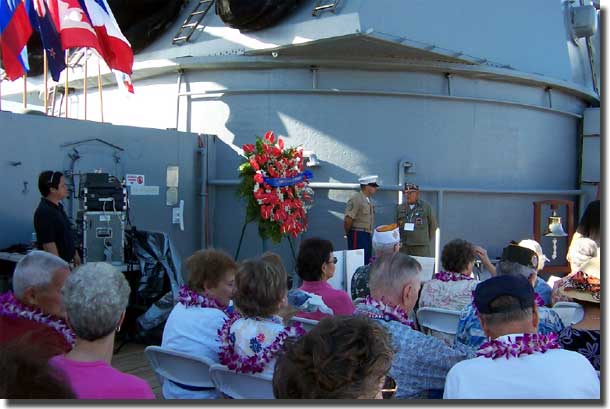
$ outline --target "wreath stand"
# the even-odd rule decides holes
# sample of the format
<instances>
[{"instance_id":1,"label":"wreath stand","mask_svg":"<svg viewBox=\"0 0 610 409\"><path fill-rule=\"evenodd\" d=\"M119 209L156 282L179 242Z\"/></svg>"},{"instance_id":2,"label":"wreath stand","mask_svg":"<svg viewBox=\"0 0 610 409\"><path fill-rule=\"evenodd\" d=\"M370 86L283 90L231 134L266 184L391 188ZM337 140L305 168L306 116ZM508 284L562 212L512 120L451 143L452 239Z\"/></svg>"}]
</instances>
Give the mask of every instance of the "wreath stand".
<instances>
[{"instance_id":1,"label":"wreath stand","mask_svg":"<svg viewBox=\"0 0 610 409\"><path fill-rule=\"evenodd\" d=\"M238 245L234 259L237 261L240 251L242 243L246 228L249 222L244 222L241 232L239 241ZM296 255L293 243L290 235L285 235L289 243L292 255L295 263L296 263ZM261 238L262 242L262 251L264 252L268 250L269 244L269 238Z\"/></svg>"}]
</instances>

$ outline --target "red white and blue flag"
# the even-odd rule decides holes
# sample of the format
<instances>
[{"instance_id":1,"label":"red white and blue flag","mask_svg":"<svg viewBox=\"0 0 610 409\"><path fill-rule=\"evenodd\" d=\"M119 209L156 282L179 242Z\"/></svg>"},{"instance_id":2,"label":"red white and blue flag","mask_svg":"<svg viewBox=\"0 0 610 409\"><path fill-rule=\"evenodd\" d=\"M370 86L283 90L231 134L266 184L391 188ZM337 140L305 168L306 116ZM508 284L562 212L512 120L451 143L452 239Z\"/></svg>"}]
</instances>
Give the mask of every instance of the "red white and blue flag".
<instances>
[{"instance_id":1,"label":"red white and blue flag","mask_svg":"<svg viewBox=\"0 0 610 409\"><path fill-rule=\"evenodd\" d=\"M24 75L29 69L26 45L32 33L32 29L28 18L23 0L0 0L0 49L2 53L2 64L9 80L14 80Z\"/></svg>"},{"instance_id":2,"label":"red white and blue flag","mask_svg":"<svg viewBox=\"0 0 610 409\"><path fill-rule=\"evenodd\" d=\"M119 89L134 94L134 89L132 81L130 76L122 72L117 70L113 70Z\"/></svg>"},{"instance_id":3,"label":"red white and blue flag","mask_svg":"<svg viewBox=\"0 0 610 409\"><path fill-rule=\"evenodd\" d=\"M83 9L87 14L97 35L101 53L102 56L110 68L116 70L120 71L128 75L132 75L132 70L134 58L130 43L122 33L110 8L106 0L79 0Z\"/></svg>"}]
</instances>

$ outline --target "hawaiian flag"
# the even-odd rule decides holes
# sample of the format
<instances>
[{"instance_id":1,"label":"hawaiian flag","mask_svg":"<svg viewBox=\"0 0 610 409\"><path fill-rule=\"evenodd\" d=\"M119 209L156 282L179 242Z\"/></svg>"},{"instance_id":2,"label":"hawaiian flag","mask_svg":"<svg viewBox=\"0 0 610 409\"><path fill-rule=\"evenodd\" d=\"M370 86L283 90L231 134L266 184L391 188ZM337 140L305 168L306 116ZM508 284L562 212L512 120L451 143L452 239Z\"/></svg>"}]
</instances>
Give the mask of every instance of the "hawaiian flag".
<instances>
[{"instance_id":1,"label":"hawaiian flag","mask_svg":"<svg viewBox=\"0 0 610 409\"><path fill-rule=\"evenodd\" d=\"M89 18L96 33L100 47L102 56L110 68L131 75L134 58L130 43L122 33L110 8L106 0L79 0L83 10L87 13Z\"/></svg>"},{"instance_id":2,"label":"hawaiian flag","mask_svg":"<svg viewBox=\"0 0 610 409\"><path fill-rule=\"evenodd\" d=\"M51 75L54 81L59 81L61 72L66 68L64 54L61 44L59 33L53 21L47 5L44 0L26 0L26 9L32 25L39 33L44 48L47 54L47 60Z\"/></svg>"},{"instance_id":3,"label":"hawaiian flag","mask_svg":"<svg viewBox=\"0 0 610 409\"><path fill-rule=\"evenodd\" d=\"M0 49L2 53L2 63L8 79L12 81L24 75L29 69L26 44L32 34L32 29L28 18L23 0L0 0Z\"/></svg>"},{"instance_id":4,"label":"hawaiian flag","mask_svg":"<svg viewBox=\"0 0 610 409\"><path fill-rule=\"evenodd\" d=\"M130 76L120 71L116 70L112 70L115 75L115 76L119 89L121 89L132 94L134 94L134 89L132 81Z\"/></svg>"}]
</instances>

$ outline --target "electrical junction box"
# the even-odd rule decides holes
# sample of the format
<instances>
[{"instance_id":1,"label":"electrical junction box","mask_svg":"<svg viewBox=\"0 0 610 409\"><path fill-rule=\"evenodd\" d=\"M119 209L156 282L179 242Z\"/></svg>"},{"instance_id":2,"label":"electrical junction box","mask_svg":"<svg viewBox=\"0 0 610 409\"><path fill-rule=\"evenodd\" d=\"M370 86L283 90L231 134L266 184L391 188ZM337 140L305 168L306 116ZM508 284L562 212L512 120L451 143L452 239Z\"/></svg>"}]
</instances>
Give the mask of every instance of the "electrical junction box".
<instances>
[{"instance_id":1,"label":"electrical junction box","mask_svg":"<svg viewBox=\"0 0 610 409\"><path fill-rule=\"evenodd\" d=\"M115 212L92 211L88 212L83 212L83 262L107 262L113 264L123 264L124 260L124 246L125 238L124 229L126 216L126 212Z\"/></svg>"},{"instance_id":2,"label":"electrical junction box","mask_svg":"<svg viewBox=\"0 0 610 409\"><path fill-rule=\"evenodd\" d=\"M589 6L577 6L572 8L571 20L573 33L576 38L590 37L596 33L597 29L597 13L594 6L587 5Z\"/></svg>"}]
</instances>

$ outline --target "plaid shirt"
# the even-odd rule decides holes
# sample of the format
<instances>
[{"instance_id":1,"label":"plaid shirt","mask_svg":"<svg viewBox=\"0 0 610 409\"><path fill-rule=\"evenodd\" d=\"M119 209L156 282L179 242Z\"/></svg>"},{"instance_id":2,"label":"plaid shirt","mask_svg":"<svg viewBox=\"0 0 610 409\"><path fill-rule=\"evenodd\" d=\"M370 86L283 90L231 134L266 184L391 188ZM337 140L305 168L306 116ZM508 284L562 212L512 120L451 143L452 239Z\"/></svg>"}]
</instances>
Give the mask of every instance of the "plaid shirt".
<instances>
[{"instance_id":1,"label":"plaid shirt","mask_svg":"<svg viewBox=\"0 0 610 409\"><path fill-rule=\"evenodd\" d=\"M468 305L462 310L454 344L454 346L461 344L476 350L488 339L484 333L479 319L472 305ZM543 334L555 333L557 334L563 330L564 326L558 314L550 308L544 307L538 307L539 318L538 333Z\"/></svg>"},{"instance_id":2,"label":"plaid shirt","mask_svg":"<svg viewBox=\"0 0 610 409\"><path fill-rule=\"evenodd\" d=\"M474 357L474 353L463 346L452 348L448 346L443 342L433 337L425 335L397 321L386 321L382 319L376 319L390 334L395 354L390 371L390 376L396 380L398 387L396 398L403 399L426 399L431 391L443 391L445 379L448 372L457 362ZM355 314L368 312L381 314L379 310L373 307L358 303Z\"/></svg>"}]
</instances>

